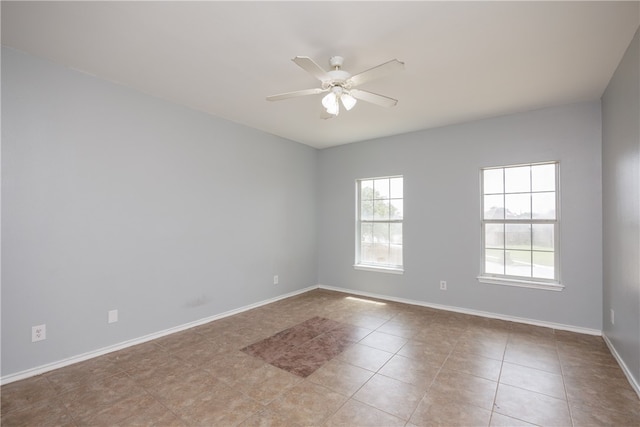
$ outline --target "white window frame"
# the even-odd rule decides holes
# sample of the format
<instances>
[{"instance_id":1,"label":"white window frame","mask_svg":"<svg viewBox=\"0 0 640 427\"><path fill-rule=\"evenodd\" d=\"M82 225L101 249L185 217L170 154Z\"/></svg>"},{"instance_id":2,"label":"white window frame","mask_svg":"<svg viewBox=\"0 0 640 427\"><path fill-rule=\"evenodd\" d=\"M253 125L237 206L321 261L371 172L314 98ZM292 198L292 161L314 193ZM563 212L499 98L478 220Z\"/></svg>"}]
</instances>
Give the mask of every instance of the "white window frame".
<instances>
[{"instance_id":1,"label":"white window frame","mask_svg":"<svg viewBox=\"0 0 640 427\"><path fill-rule=\"evenodd\" d=\"M480 274L477 278L479 282L493 284L559 291L565 288L560 279L560 173L559 161L544 162L488 167L480 169L480 189L481 247ZM527 166L546 165L555 164L555 202L556 212L555 219L484 219L484 171L492 169L506 169ZM485 261L486 252L485 237L485 228L486 224L554 224L554 279L508 275L506 274L487 273ZM530 188L528 194L536 194ZM503 187L502 195L508 194Z\"/></svg>"},{"instance_id":2,"label":"white window frame","mask_svg":"<svg viewBox=\"0 0 640 427\"><path fill-rule=\"evenodd\" d=\"M402 178L404 186L404 177L400 175L387 176L356 179L356 207L355 260L354 269L395 274L404 274L404 245L402 242L403 251L401 263L403 264L397 265L379 264L361 261L361 226L362 222L379 223L398 223L403 225L402 232L404 242L404 211L402 219L374 220L361 220L361 181ZM404 204L404 191L403 189L402 200Z\"/></svg>"}]
</instances>

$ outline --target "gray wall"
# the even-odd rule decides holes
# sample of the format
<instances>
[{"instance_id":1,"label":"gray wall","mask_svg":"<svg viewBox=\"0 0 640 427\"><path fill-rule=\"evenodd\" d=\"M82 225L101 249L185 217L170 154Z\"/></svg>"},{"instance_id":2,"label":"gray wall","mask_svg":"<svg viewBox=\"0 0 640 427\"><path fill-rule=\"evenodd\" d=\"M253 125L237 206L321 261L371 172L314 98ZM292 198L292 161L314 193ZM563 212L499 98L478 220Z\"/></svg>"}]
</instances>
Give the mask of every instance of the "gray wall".
<instances>
[{"instance_id":1,"label":"gray wall","mask_svg":"<svg viewBox=\"0 0 640 427\"><path fill-rule=\"evenodd\" d=\"M552 108L397 136L322 150L319 154L319 283L383 295L599 330L602 325L601 146L601 119L600 102L595 102ZM479 176L481 167L543 161L560 160L562 283L567 287L561 292L511 287L479 283L476 278L480 270L480 215ZM404 253L405 273L400 275L354 270L355 179L386 175L404 175L405 189ZM448 291L439 291L439 280L448 280Z\"/></svg>"},{"instance_id":2,"label":"gray wall","mask_svg":"<svg viewBox=\"0 0 640 427\"><path fill-rule=\"evenodd\" d=\"M606 90L602 100L603 132L603 230L604 252L604 333L626 365L636 382L640 383L640 176L640 49L639 32L635 36ZM615 310L615 324L611 324L610 309Z\"/></svg>"},{"instance_id":3,"label":"gray wall","mask_svg":"<svg viewBox=\"0 0 640 427\"><path fill-rule=\"evenodd\" d=\"M2 372L3 376L194 321L316 284L316 150L165 102L9 49L2 49ZM31 326L47 324L47 340L31 344ZM107 310L119 309L120 322L107 325ZM273 274L280 275L280 285L273 285Z\"/></svg>"}]
</instances>

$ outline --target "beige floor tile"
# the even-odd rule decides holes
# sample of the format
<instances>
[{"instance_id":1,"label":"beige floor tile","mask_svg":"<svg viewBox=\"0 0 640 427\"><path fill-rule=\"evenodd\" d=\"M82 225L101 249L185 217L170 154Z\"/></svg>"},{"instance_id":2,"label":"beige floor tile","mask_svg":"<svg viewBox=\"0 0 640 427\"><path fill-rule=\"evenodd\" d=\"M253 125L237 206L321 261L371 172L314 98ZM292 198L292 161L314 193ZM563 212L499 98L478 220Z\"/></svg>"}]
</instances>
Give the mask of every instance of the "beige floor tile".
<instances>
[{"instance_id":1,"label":"beige floor tile","mask_svg":"<svg viewBox=\"0 0 640 427\"><path fill-rule=\"evenodd\" d=\"M444 364L444 368L473 375L493 381L497 381L500 376L502 362L498 360L489 358L483 356L461 352L454 350L449 356Z\"/></svg>"},{"instance_id":2,"label":"beige floor tile","mask_svg":"<svg viewBox=\"0 0 640 427\"><path fill-rule=\"evenodd\" d=\"M138 413L147 411L153 407L159 405L158 401L150 395L145 393L140 393L129 396L117 401L112 404L103 407L94 414L89 417L83 424L94 426L104 426L116 424Z\"/></svg>"},{"instance_id":3,"label":"beige floor tile","mask_svg":"<svg viewBox=\"0 0 640 427\"><path fill-rule=\"evenodd\" d=\"M500 383L514 386L528 390L544 394L553 397L566 400L566 396L565 392L564 383L561 375L551 373L544 371L505 362L502 367L500 378Z\"/></svg>"},{"instance_id":4,"label":"beige floor tile","mask_svg":"<svg viewBox=\"0 0 640 427\"><path fill-rule=\"evenodd\" d=\"M498 413L494 411L491 416L490 427L532 427L536 425L534 424L528 423L524 421L514 418L503 415Z\"/></svg>"},{"instance_id":5,"label":"beige floor tile","mask_svg":"<svg viewBox=\"0 0 640 427\"><path fill-rule=\"evenodd\" d=\"M152 360L159 358L165 358L168 354L164 348L156 344L155 341L151 341L131 347L106 355L107 358L123 370L133 369L147 365Z\"/></svg>"},{"instance_id":6,"label":"beige floor tile","mask_svg":"<svg viewBox=\"0 0 640 427\"><path fill-rule=\"evenodd\" d=\"M611 379L609 380L597 377L564 377L565 382L567 397L570 403L590 406L594 408L632 414L640 416L640 401L637 395L627 381L622 381L618 379Z\"/></svg>"},{"instance_id":7,"label":"beige floor tile","mask_svg":"<svg viewBox=\"0 0 640 427\"><path fill-rule=\"evenodd\" d=\"M434 365L442 366L453 349L453 346L443 346L441 342L436 341L430 342L426 342L414 340L410 340L399 350L397 354L406 357L416 360L422 363L428 363Z\"/></svg>"},{"instance_id":8,"label":"beige floor tile","mask_svg":"<svg viewBox=\"0 0 640 427\"><path fill-rule=\"evenodd\" d=\"M96 378L108 376L123 372L121 368L111 361L107 357L103 356L98 358L92 359L49 372L44 375L47 379L58 392L62 392L78 386L84 385Z\"/></svg>"},{"instance_id":9,"label":"beige floor tile","mask_svg":"<svg viewBox=\"0 0 640 427\"><path fill-rule=\"evenodd\" d=\"M183 374L175 375L166 378L165 381L159 382L153 386L145 389L149 393L158 399L166 406L171 409L180 402L195 396L218 385L220 381L214 377L208 372L197 368L189 371Z\"/></svg>"},{"instance_id":10,"label":"beige floor tile","mask_svg":"<svg viewBox=\"0 0 640 427\"><path fill-rule=\"evenodd\" d=\"M0 425L7 427L13 427L36 426L41 427L58 426L71 427L76 425L71 415L64 406L55 400L46 400L27 406L23 406L10 412L3 411L0 420Z\"/></svg>"},{"instance_id":11,"label":"beige floor tile","mask_svg":"<svg viewBox=\"0 0 640 427\"><path fill-rule=\"evenodd\" d=\"M343 405L346 401L347 397L322 386L313 383L309 381L303 381L292 388L277 399L269 404L268 408L278 413L287 413L292 423L309 426L321 425Z\"/></svg>"},{"instance_id":12,"label":"beige floor tile","mask_svg":"<svg viewBox=\"0 0 640 427\"><path fill-rule=\"evenodd\" d=\"M266 364L264 361L239 351L225 353L220 355L207 364L201 367L209 372L215 377L229 384L235 383L240 377L244 376L248 372L259 368Z\"/></svg>"},{"instance_id":13,"label":"beige floor tile","mask_svg":"<svg viewBox=\"0 0 640 427\"><path fill-rule=\"evenodd\" d=\"M414 385L426 391L433 381L441 368L439 365L422 362L417 360L398 355L394 355L378 372L379 374Z\"/></svg>"},{"instance_id":14,"label":"beige floor tile","mask_svg":"<svg viewBox=\"0 0 640 427\"><path fill-rule=\"evenodd\" d=\"M50 382L43 376L38 376L15 382L2 386L0 397L1 399L1 413L5 414L17 409L23 408L43 401L56 399L58 394Z\"/></svg>"},{"instance_id":15,"label":"beige floor tile","mask_svg":"<svg viewBox=\"0 0 640 427\"><path fill-rule=\"evenodd\" d=\"M450 397L440 396L434 398L428 394L420 403L411 417L410 422L415 425L424 426L434 426L451 427L458 426L462 427L473 426L488 426L491 415L491 411L471 405L458 402Z\"/></svg>"},{"instance_id":16,"label":"beige floor tile","mask_svg":"<svg viewBox=\"0 0 640 427\"><path fill-rule=\"evenodd\" d=\"M558 348L558 354L562 366L590 366L597 365L607 367L619 367L613 356L606 350L588 350L581 347L568 349L559 345Z\"/></svg>"},{"instance_id":17,"label":"beige floor tile","mask_svg":"<svg viewBox=\"0 0 640 427\"><path fill-rule=\"evenodd\" d=\"M509 337L508 344L523 346L547 347L555 349L556 347L556 342L555 338L553 334L549 335L542 335L521 333L517 334L512 333Z\"/></svg>"},{"instance_id":18,"label":"beige floor tile","mask_svg":"<svg viewBox=\"0 0 640 427\"><path fill-rule=\"evenodd\" d=\"M163 405L157 401L144 408L137 407L134 414L116 423L110 423L111 426L116 427L147 427L151 426L158 427L187 427L186 423L170 411Z\"/></svg>"},{"instance_id":19,"label":"beige floor tile","mask_svg":"<svg viewBox=\"0 0 640 427\"><path fill-rule=\"evenodd\" d=\"M154 339L154 343L162 347L165 351L172 352L180 350L185 347L199 343L203 340L202 336L190 330L186 330L173 334L162 337L155 340Z\"/></svg>"},{"instance_id":20,"label":"beige floor tile","mask_svg":"<svg viewBox=\"0 0 640 427\"><path fill-rule=\"evenodd\" d=\"M393 415L407 421L424 395L424 389L412 385L395 379L376 374L353 396L353 399L374 407L382 411Z\"/></svg>"},{"instance_id":21,"label":"beige floor tile","mask_svg":"<svg viewBox=\"0 0 640 427\"><path fill-rule=\"evenodd\" d=\"M387 319L369 315L361 313L352 313L348 312L342 314L341 319L335 319L339 321L350 324L370 330L374 330L385 324L389 320Z\"/></svg>"},{"instance_id":22,"label":"beige floor tile","mask_svg":"<svg viewBox=\"0 0 640 427\"><path fill-rule=\"evenodd\" d=\"M394 354L359 344L355 344L335 358L341 361L375 372L381 368Z\"/></svg>"},{"instance_id":23,"label":"beige floor tile","mask_svg":"<svg viewBox=\"0 0 640 427\"><path fill-rule=\"evenodd\" d=\"M416 334L420 332L423 326L417 321L400 321L395 318L380 326L376 331L408 339L412 337Z\"/></svg>"},{"instance_id":24,"label":"beige floor tile","mask_svg":"<svg viewBox=\"0 0 640 427\"><path fill-rule=\"evenodd\" d=\"M171 380L172 378L181 377L194 370L194 366L173 356L167 355L166 357L152 360L143 366L128 370L127 375L135 381L139 385L144 388L149 389Z\"/></svg>"},{"instance_id":25,"label":"beige floor tile","mask_svg":"<svg viewBox=\"0 0 640 427\"><path fill-rule=\"evenodd\" d=\"M504 356L507 340L502 338L490 338L468 337L466 338L462 338L456 343L455 352L477 355L498 360L502 360Z\"/></svg>"},{"instance_id":26,"label":"beige floor tile","mask_svg":"<svg viewBox=\"0 0 640 427\"><path fill-rule=\"evenodd\" d=\"M253 414L239 425L241 427L304 427L303 425L298 423L287 414L274 411L268 408L262 410Z\"/></svg>"},{"instance_id":27,"label":"beige floor tile","mask_svg":"<svg viewBox=\"0 0 640 427\"><path fill-rule=\"evenodd\" d=\"M351 427L355 426L362 427L381 427L379 426L392 427L396 426L400 427L405 425L405 420L399 418L370 406L352 399L346 402L328 421L325 425L328 427Z\"/></svg>"},{"instance_id":28,"label":"beige floor tile","mask_svg":"<svg viewBox=\"0 0 640 427\"><path fill-rule=\"evenodd\" d=\"M561 374L562 370L559 357L556 349L544 346L533 346L508 343L506 349L503 361L507 362L538 369L557 374Z\"/></svg>"},{"instance_id":29,"label":"beige floor tile","mask_svg":"<svg viewBox=\"0 0 640 427\"><path fill-rule=\"evenodd\" d=\"M362 339L359 343L360 344L368 346L374 348L392 353L395 353L402 348L407 341L407 339L393 335L392 335L376 331L371 333Z\"/></svg>"},{"instance_id":30,"label":"beige floor tile","mask_svg":"<svg viewBox=\"0 0 640 427\"><path fill-rule=\"evenodd\" d=\"M234 389L223 383L219 383L207 390L195 396L173 402L170 409L188 424L199 426L225 426L237 425L249 418L254 414L262 410L263 406Z\"/></svg>"},{"instance_id":31,"label":"beige floor tile","mask_svg":"<svg viewBox=\"0 0 640 427\"><path fill-rule=\"evenodd\" d=\"M555 330L554 333L557 342L560 343L580 345L583 345L589 348L600 347L606 347L606 344L601 336L594 335L590 335L567 331Z\"/></svg>"},{"instance_id":32,"label":"beige floor tile","mask_svg":"<svg viewBox=\"0 0 640 427\"><path fill-rule=\"evenodd\" d=\"M172 356L176 357L191 365L198 366L202 366L211 363L218 355L230 350L230 347L220 345L204 339L194 344L192 344L171 352Z\"/></svg>"},{"instance_id":33,"label":"beige floor tile","mask_svg":"<svg viewBox=\"0 0 640 427\"><path fill-rule=\"evenodd\" d=\"M476 406L491 411L497 388L497 383L489 380L472 375L446 369L442 369L432 384L428 391L428 395L437 400L444 399L450 399L454 396L457 403Z\"/></svg>"},{"instance_id":34,"label":"beige floor tile","mask_svg":"<svg viewBox=\"0 0 640 427\"><path fill-rule=\"evenodd\" d=\"M76 387L67 392L60 394L59 399L66 407L76 422L80 424L86 423L92 418L106 408L110 407L119 401L127 398L146 395L145 391L134 383L135 382L125 374L116 374L116 375L98 379L86 385Z\"/></svg>"},{"instance_id":35,"label":"beige floor tile","mask_svg":"<svg viewBox=\"0 0 640 427\"><path fill-rule=\"evenodd\" d=\"M565 400L555 398L542 394L503 384L499 384L494 409L497 413L519 419L536 425L567 427L571 425L571 419L567 403Z\"/></svg>"},{"instance_id":36,"label":"beige floor tile","mask_svg":"<svg viewBox=\"0 0 640 427\"><path fill-rule=\"evenodd\" d=\"M453 350L453 349L464 332L464 329L454 328L444 325L437 325L431 324L426 326L410 338L416 341L427 343L434 349L436 349L440 352L447 353Z\"/></svg>"},{"instance_id":37,"label":"beige floor tile","mask_svg":"<svg viewBox=\"0 0 640 427\"><path fill-rule=\"evenodd\" d=\"M240 378L234 383L233 387L262 405L266 405L284 393L289 389L303 380L302 378L273 366L265 364L261 367L248 373Z\"/></svg>"},{"instance_id":38,"label":"beige floor tile","mask_svg":"<svg viewBox=\"0 0 640 427\"><path fill-rule=\"evenodd\" d=\"M307 380L325 387L346 396L350 397L368 381L374 374L372 371L334 359L323 366L308 377Z\"/></svg>"},{"instance_id":39,"label":"beige floor tile","mask_svg":"<svg viewBox=\"0 0 640 427\"><path fill-rule=\"evenodd\" d=\"M600 407L596 408L586 405L574 404L570 404L572 418L574 427L609 426L640 426L640 414L636 413L632 411L620 412L606 408Z\"/></svg>"}]
</instances>

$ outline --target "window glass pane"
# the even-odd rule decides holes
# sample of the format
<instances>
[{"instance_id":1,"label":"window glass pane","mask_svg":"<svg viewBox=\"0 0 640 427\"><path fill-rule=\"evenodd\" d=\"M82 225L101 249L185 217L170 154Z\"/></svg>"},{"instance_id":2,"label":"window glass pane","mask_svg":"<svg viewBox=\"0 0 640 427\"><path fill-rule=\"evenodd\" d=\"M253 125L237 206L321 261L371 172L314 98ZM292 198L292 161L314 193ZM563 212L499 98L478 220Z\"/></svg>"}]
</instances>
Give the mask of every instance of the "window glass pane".
<instances>
[{"instance_id":1,"label":"window glass pane","mask_svg":"<svg viewBox=\"0 0 640 427\"><path fill-rule=\"evenodd\" d=\"M389 200L374 200L374 220L389 220L390 209L389 208Z\"/></svg>"},{"instance_id":2,"label":"window glass pane","mask_svg":"<svg viewBox=\"0 0 640 427\"><path fill-rule=\"evenodd\" d=\"M486 273L493 274L504 274L504 250L488 249L485 252L485 269Z\"/></svg>"},{"instance_id":3,"label":"window glass pane","mask_svg":"<svg viewBox=\"0 0 640 427\"><path fill-rule=\"evenodd\" d=\"M403 198L403 178L401 177L397 177L399 178L394 178L390 179L390 197L393 198Z\"/></svg>"},{"instance_id":4,"label":"window glass pane","mask_svg":"<svg viewBox=\"0 0 640 427\"><path fill-rule=\"evenodd\" d=\"M531 194L506 194L505 197L505 214L507 219L531 219Z\"/></svg>"},{"instance_id":5,"label":"window glass pane","mask_svg":"<svg viewBox=\"0 0 640 427\"><path fill-rule=\"evenodd\" d=\"M531 166L524 166L522 167L505 168L504 172L505 174L504 181L505 179L505 193L530 192L531 187L530 180Z\"/></svg>"},{"instance_id":6,"label":"window glass pane","mask_svg":"<svg viewBox=\"0 0 640 427\"><path fill-rule=\"evenodd\" d=\"M554 237L554 224L532 224L532 245L534 250L545 251L554 251L555 242Z\"/></svg>"},{"instance_id":7,"label":"window glass pane","mask_svg":"<svg viewBox=\"0 0 640 427\"><path fill-rule=\"evenodd\" d=\"M389 183L390 180L385 178L386 179L378 179L374 180L374 198L388 199L390 194Z\"/></svg>"},{"instance_id":8,"label":"window glass pane","mask_svg":"<svg viewBox=\"0 0 640 427\"><path fill-rule=\"evenodd\" d=\"M389 243L374 243L372 250L373 261L372 262L377 264L381 264L388 265L389 263Z\"/></svg>"},{"instance_id":9,"label":"window glass pane","mask_svg":"<svg viewBox=\"0 0 640 427\"><path fill-rule=\"evenodd\" d=\"M361 200L369 200L373 199L373 181L371 180L363 180L365 181L360 181L360 187L361 189L360 194Z\"/></svg>"},{"instance_id":10,"label":"window glass pane","mask_svg":"<svg viewBox=\"0 0 640 427\"><path fill-rule=\"evenodd\" d=\"M403 252L402 246L403 194L403 177L365 179L358 181L359 189L359 210L358 214L360 238L359 246L356 251L359 257L356 262L373 266L378 265L389 267L401 267Z\"/></svg>"},{"instance_id":11,"label":"window glass pane","mask_svg":"<svg viewBox=\"0 0 640 427\"><path fill-rule=\"evenodd\" d=\"M534 219L555 219L556 215L556 192L544 192L542 193L532 193L532 215Z\"/></svg>"},{"instance_id":12,"label":"window glass pane","mask_svg":"<svg viewBox=\"0 0 640 427\"><path fill-rule=\"evenodd\" d=\"M394 223L390 224L390 241L392 245L402 245L402 241L403 237L402 228L403 228L401 223Z\"/></svg>"},{"instance_id":13,"label":"window glass pane","mask_svg":"<svg viewBox=\"0 0 640 427\"><path fill-rule=\"evenodd\" d=\"M485 248L504 248L504 224L485 224Z\"/></svg>"},{"instance_id":14,"label":"window glass pane","mask_svg":"<svg viewBox=\"0 0 640 427\"><path fill-rule=\"evenodd\" d=\"M484 219L504 219L504 197L501 195L488 195L484 197Z\"/></svg>"},{"instance_id":15,"label":"window glass pane","mask_svg":"<svg viewBox=\"0 0 640 427\"><path fill-rule=\"evenodd\" d=\"M536 192L539 191L556 191L555 179L556 165L554 164L545 164L543 165L536 165L532 166L531 172L532 178L532 191Z\"/></svg>"},{"instance_id":16,"label":"window glass pane","mask_svg":"<svg viewBox=\"0 0 640 427\"><path fill-rule=\"evenodd\" d=\"M369 200L368 201L364 200L361 203L361 220L372 220L373 218L373 201Z\"/></svg>"},{"instance_id":17,"label":"window glass pane","mask_svg":"<svg viewBox=\"0 0 640 427\"><path fill-rule=\"evenodd\" d=\"M361 228L360 239L361 242L360 247L360 261L363 262L369 263L374 261L374 256L373 247L374 243L373 234L373 226L370 222L366 224L361 224L360 230Z\"/></svg>"},{"instance_id":18,"label":"window glass pane","mask_svg":"<svg viewBox=\"0 0 640 427\"><path fill-rule=\"evenodd\" d=\"M403 263L403 259L402 257L403 253L403 249L402 245L393 245L393 243L390 247L388 264L396 266L401 266Z\"/></svg>"},{"instance_id":19,"label":"window glass pane","mask_svg":"<svg viewBox=\"0 0 640 427\"><path fill-rule=\"evenodd\" d=\"M511 250L506 250L505 259L505 273L509 275L527 277L531 277L531 251Z\"/></svg>"},{"instance_id":20,"label":"window glass pane","mask_svg":"<svg viewBox=\"0 0 640 427\"><path fill-rule=\"evenodd\" d=\"M503 193L503 168L497 169L488 169L483 171L483 187L484 194L490 194Z\"/></svg>"},{"instance_id":21,"label":"window glass pane","mask_svg":"<svg viewBox=\"0 0 640 427\"><path fill-rule=\"evenodd\" d=\"M376 258L375 256L374 243L362 243L361 245L360 262L365 263L374 263Z\"/></svg>"},{"instance_id":22,"label":"window glass pane","mask_svg":"<svg viewBox=\"0 0 640 427\"><path fill-rule=\"evenodd\" d=\"M537 252L533 251L533 276L535 277L547 279L555 279L554 253L550 252Z\"/></svg>"},{"instance_id":23,"label":"window glass pane","mask_svg":"<svg viewBox=\"0 0 640 427\"><path fill-rule=\"evenodd\" d=\"M394 220L403 219L403 200L401 199L393 199L390 201L390 205L389 207L390 211L389 213L390 215L390 219Z\"/></svg>"},{"instance_id":24,"label":"window glass pane","mask_svg":"<svg viewBox=\"0 0 640 427\"><path fill-rule=\"evenodd\" d=\"M379 243L383 243L388 244L390 239L389 232L389 223L373 223L373 236L374 242Z\"/></svg>"},{"instance_id":25,"label":"window glass pane","mask_svg":"<svg viewBox=\"0 0 640 427\"><path fill-rule=\"evenodd\" d=\"M361 226L360 238L361 242L373 243L374 239L373 238L373 224L369 223L362 223Z\"/></svg>"},{"instance_id":26,"label":"window glass pane","mask_svg":"<svg viewBox=\"0 0 640 427\"><path fill-rule=\"evenodd\" d=\"M531 250L531 224L505 224L505 245L507 249Z\"/></svg>"}]
</instances>

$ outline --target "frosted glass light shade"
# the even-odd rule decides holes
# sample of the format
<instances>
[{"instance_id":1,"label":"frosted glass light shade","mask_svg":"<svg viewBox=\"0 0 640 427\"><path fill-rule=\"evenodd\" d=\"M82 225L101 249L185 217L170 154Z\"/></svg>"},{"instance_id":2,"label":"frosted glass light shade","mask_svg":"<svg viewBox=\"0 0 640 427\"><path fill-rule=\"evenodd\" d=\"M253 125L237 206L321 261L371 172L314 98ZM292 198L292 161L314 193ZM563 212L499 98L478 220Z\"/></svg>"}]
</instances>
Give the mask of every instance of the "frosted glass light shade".
<instances>
[{"instance_id":1,"label":"frosted glass light shade","mask_svg":"<svg viewBox=\"0 0 640 427\"><path fill-rule=\"evenodd\" d=\"M356 105L357 101L355 98L347 93L344 93L340 98L344 107L348 111L350 110Z\"/></svg>"},{"instance_id":2,"label":"frosted glass light shade","mask_svg":"<svg viewBox=\"0 0 640 427\"><path fill-rule=\"evenodd\" d=\"M339 113L338 97L333 91L328 94L322 99L322 104L325 108L328 114L335 115L337 116Z\"/></svg>"}]
</instances>

